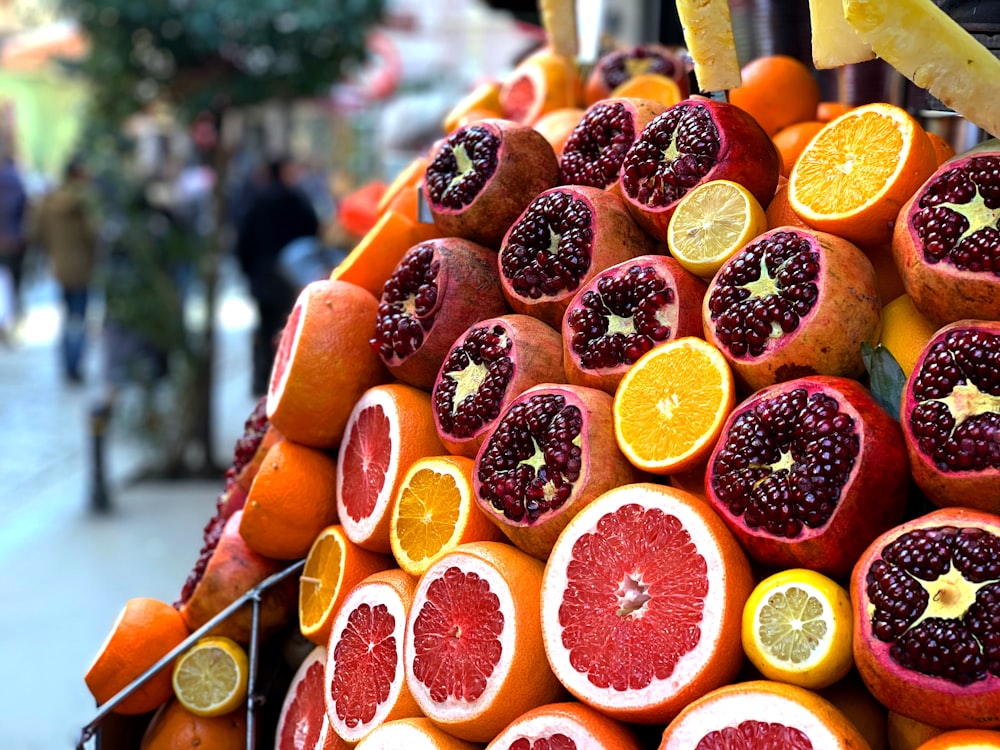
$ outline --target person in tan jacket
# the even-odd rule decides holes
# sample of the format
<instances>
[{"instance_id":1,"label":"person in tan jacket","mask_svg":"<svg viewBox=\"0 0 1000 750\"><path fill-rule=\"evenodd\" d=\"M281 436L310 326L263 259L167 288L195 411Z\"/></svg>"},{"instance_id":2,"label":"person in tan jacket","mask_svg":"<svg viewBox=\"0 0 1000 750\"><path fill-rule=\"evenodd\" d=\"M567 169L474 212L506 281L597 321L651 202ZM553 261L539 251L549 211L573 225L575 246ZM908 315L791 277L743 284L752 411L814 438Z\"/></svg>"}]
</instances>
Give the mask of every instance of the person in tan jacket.
<instances>
[{"instance_id":1,"label":"person in tan jacket","mask_svg":"<svg viewBox=\"0 0 1000 750\"><path fill-rule=\"evenodd\" d=\"M68 382L78 384L83 382L82 365L86 341L86 317L91 285L96 263L97 233L92 211L89 185L84 163L74 158L67 166L62 184L42 198L32 213L29 225L29 241L39 247L47 256L55 279L61 288L64 311L60 353L65 376Z\"/></svg>"}]
</instances>

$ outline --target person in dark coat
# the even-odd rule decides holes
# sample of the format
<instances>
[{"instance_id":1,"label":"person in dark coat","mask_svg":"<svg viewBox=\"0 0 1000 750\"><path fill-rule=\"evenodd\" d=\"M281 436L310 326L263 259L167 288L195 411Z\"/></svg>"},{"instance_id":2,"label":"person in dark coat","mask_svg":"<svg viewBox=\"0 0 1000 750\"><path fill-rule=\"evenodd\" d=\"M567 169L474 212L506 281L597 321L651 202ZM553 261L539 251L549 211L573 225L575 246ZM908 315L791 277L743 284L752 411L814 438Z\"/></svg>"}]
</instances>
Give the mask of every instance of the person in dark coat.
<instances>
[{"instance_id":1,"label":"person in dark coat","mask_svg":"<svg viewBox=\"0 0 1000 750\"><path fill-rule=\"evenodd\" d=\"M26 227L27 193L22 179L12 156L6 155L0 158L0 265L8 267L13 287L13 314L16 319L21 316L21 291L24 262L27 248Z\"/></svg>"},{"instance_id":2,"label":"person in dark coat","mask_svg":"<svg viewBox=\"0 0 1000 750\"><path fill-rule=\"evenodd\" d=\"M258 311L258 324L254 335L252 391L259 396L266 392L278 340L298 293L277 271L277 262L282 249L295 239L317 236L320 223L315 210L306 195L295 186L295 165L288 157L279 157L268 164L269 183L255 195L238 227L235 249L235 255L247 280Z\"/></svg>"}]
</instances>

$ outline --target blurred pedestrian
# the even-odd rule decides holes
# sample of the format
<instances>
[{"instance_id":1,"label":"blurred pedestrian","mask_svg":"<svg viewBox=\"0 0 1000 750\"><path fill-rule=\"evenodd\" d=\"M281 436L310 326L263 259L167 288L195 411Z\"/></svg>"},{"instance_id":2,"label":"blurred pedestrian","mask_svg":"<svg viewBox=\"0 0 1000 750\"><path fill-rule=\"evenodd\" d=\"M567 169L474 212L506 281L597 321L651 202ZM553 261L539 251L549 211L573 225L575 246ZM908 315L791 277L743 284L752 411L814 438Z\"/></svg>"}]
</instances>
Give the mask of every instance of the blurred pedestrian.
<instances>
[{"instance_id":1,"label":"blurred pedestrian","mask_svg":"<svg viewBox=\"0 0 1000 750\"><path fill-rule=\"evenodd\" d=\"M0 265L8 270L12 287L11 310L15 321L22 313L21 298L21 285L27 248L25 218L27 203L27 195L24 183L13 158L8 154L0 157Z\"/></svg>"},{"instance_id":2,"label":"blurred pedestrian","mask_svg":"<svg viewBox=\"0 0 1000 750\"><path fill-rule=\"evenodd\" d=\"M319 229L318 216L307 196L296 186L298 167L289 157L283 156L270 161L268 167L268 183L254 195L238 228L236 240L235 255L247 280L258 311L258 323L254 336L252 390L258 396L266 392L278 340L299 291L278 273L277 261L283 248L296 239L317 236Z\"/></svg>"},{"instance_id":3,"label":"blurred pedestrian","mask_svg":"<svg viewBox=\"0 0 1000 750\"><path fill-rule=\"evenodd\" d=\"M55 279L61 289L64 310L60 346L61 362L66 380L73 385L83 383L82 365L86 341L86 318L90 288L96 263L97 235L88 176L82 159L74 158L66 166L62 183L55 189L43 197L31 214L29 230L29 241L38 246L47 256Z\"/></svg>"}]
</instances>

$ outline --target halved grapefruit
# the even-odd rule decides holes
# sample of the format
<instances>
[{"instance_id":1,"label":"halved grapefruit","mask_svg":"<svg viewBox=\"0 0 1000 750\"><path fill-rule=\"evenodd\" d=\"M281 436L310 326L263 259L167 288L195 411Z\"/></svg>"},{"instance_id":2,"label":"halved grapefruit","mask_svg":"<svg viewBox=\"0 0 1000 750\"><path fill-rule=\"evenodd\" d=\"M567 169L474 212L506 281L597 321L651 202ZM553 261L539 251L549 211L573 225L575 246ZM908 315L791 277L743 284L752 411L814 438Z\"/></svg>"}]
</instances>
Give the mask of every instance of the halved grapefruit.
<instances>
[{"instance_id":1,"label":"halved grapefruit","mask_svg":"<svg viewBox=\"0 0 1000 750\"><path fill-rule=\"evenodd\" d=\"M346 750L350 745L331 733L326 717L324 694L324 679L327 650L325 646L315 646L300 663L286 691L279 717L273 746L275 750Z\"/></svg>"}]
</instances>

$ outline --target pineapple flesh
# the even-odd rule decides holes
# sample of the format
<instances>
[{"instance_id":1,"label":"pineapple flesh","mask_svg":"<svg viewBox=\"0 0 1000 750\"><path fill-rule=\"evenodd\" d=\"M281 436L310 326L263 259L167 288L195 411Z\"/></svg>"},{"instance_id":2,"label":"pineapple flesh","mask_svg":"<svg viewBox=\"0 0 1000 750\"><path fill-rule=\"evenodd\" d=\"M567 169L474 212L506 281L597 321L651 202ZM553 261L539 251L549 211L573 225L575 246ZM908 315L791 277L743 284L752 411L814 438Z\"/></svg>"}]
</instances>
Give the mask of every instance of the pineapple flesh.
<instances>
[{"instance_id":1,"label":"pineapple flesh","mask_svg":"<svg viewBox=\"0 0 1000 750\"><path fill-rule=\"evenodd\" d=\"M683 31L686 46L691 57L698 86L702 92L717 92L739 87L742 81L740 67L734 37L728 0L677 0L676 6Z\"/></svg>"},{"instance_id":2,"label":"pineapple flesh","mask_svg":"<svg viewBox=\"0 0 1000 750\"><path fill-rule=\"evenodd\" d=\"M809 0L811 35L811 47L813 63L816 69L830 69L871 60L876 56L869 45L863 41L845 18L843 0Z\"/></svg>"},{"instance_id":3,"label":"pineapple flesh","mask_svg":"<svg viewBox=\"0 0 1000 750\"><path fill-rule=\"evenodd\" d=\"M1000 60L930 0L843 0L846 20L866 43L870 44L875 53L916 85L926 90L948 107L994 137L1000 135L1000 98L997 94L1000 81Z\"/></svg>"}]
</instances>

